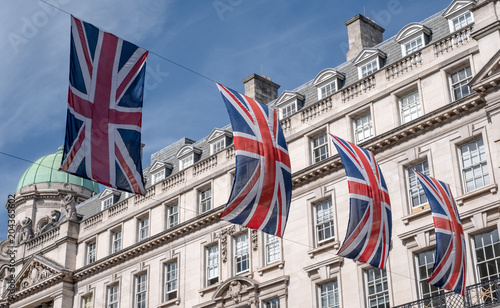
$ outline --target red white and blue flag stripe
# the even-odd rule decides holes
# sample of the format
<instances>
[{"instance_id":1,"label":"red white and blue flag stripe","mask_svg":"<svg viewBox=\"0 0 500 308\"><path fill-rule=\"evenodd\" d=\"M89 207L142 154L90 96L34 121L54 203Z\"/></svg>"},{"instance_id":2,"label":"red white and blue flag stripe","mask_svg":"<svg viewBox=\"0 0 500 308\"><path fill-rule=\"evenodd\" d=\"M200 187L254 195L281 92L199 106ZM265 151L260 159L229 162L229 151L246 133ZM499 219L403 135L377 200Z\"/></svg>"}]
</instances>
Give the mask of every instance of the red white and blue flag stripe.
<instances>
[{"instance_id":1,"label":"red white and blue flag stripe","mask_svg":"<svg viewBox=\"0 0 500 308\"><path fill-rule=\"evenodd\" d=\"M140 194L145 192L143 181L141 157L141 133L143 96L147 51L133 44L101 30L90 24L71 16L70 84L69 89L66 133L63 158L60 170L94 180L105 185Z\"/></svg>"},{"instance_id":2,"label":"red white and blue flag stripe","mask_svg":"<svg viewBox=\"0 0 500 308\"><path fill-rule=\"evenodd\" d=\"M275 110L235 91L217 84L227 108L232 125L236 159L235 177L234 182L229 200L221 216L222 219L270 234L282 237L285 229L290 206L292 190L292 183L290 163L286 142Z\"/></svg>"},{"instance_id":3,"label":"red white and blue flag stripe","mask_svg":"<svg viewBox=\"0 0 500 308\"><path fill-rule=\"evenodd\" d=\"M456 204L451 192L449 185L428 176L415 172L424 190L430 205L435 229L436 239L436 254L433 272L429 278L428 283L432 285L464 295L465 291L466 273L466 250L465 239L461 222Z\"/></svg>"},{"instance_id":4,"label":"red white and blue flag stripe","mask_svg":"<svg viewBox=\"0 0 500 308\"><path fill-rule=\"evenodd\" d=\"M384 269L389 254L392 228L390 199L384 178L372 152L330 134L333 142L339 154L347 176L349 191L350 205L349 222L346 237L337 254L360 262L367 263L375 267Z\"/></svg>"}]
</instances>

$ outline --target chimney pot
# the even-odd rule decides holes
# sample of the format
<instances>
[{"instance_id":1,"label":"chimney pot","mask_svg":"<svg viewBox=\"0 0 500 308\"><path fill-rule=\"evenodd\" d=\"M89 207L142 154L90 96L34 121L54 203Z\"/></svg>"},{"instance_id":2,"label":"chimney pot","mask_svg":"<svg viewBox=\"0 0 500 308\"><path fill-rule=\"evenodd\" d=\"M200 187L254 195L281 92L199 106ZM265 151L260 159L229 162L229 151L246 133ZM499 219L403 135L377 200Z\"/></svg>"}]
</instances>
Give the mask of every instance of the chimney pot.
<instances>
[{"instance_id":1,"label":"chimney pot","mask_svg":"<svg viewBox=\"0 0 500 308\"><path fill-rule=\"evenodd\" d=\"M271 81L271 78L263 76L260 76L256 74L253 74L242 80L244 84L245 88L245 95L252 98L261 103L266 104L278 98L278 90L281 86Z\"/></svg>"}]
</instances>

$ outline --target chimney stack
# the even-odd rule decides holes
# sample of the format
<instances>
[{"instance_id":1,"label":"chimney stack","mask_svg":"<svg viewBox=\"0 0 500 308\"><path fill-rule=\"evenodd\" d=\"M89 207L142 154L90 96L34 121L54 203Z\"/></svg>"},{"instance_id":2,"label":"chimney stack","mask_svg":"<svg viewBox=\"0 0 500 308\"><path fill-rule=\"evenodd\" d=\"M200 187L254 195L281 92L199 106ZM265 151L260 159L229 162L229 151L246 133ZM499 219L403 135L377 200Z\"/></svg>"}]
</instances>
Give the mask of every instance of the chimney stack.
<instances>
[{"instance_id":1,"label":"chimney stack","mask_svg":"<svg viewBox=\"0 0 500 308\"><path fill-rule=\"evenodd\" d=\"M244 79L242 81L245 87L245 95L252 98L257 101L261 103L266 104L274 100L278 97L278 90L281 86L271 81L271 79L264 76L260 76L256 74L252 74Z\"/></svg>"},{"instance_id":2,"label":"chimney stack","mask_svg":"<svg viewBox=\"0 0 500 308\"><path fill-rule=\"evenodd\" d=\"M356 57L363 48L368 47L372 47L382 42L383 40L383 33L385 29L378 25L373 21L366 17L360 14L359 14L344 22L347 27L348 35L349 49L346 55L347 61L348 61Z\"/></svg>"}]
</instances>

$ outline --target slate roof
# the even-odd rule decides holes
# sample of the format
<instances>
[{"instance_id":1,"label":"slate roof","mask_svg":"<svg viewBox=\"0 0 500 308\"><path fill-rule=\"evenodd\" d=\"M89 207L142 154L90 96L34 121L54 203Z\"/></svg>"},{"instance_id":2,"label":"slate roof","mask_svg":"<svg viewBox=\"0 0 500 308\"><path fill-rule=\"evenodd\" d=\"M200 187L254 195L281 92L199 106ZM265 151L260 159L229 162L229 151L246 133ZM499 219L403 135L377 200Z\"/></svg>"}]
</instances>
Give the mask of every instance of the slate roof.
<instances>
[{"instance_id":1,"label":"slate roof","mask_svg":"<svg viewBox=\"0 0 500 308\"><path fill-rule=\"evenodd\" d=\"M179 172L179 162L176 157L177 152L185 145L191 145L203 151L198 161L202 161L210 156L210 144L206 141L208 136L197 141L187 138L183 138L175 142L151 155L151 164L143 169L145 179L150 179L149 169L157 161L169 163L173 166L172 174ZM442 10L420 22L431 30L431 34L426 45L430 45L438 41L451 34L449 29L448 22L442 15L445 10ZM396 35L371 48L379 49L386 54L385 64L381 69L402 59L403 57L400 44L395 41ZM357 68L350 60L332 68L345 75L345 80L342 88L353 84L359 81L358 77ZM318 101L316 88L313 84L313 79L290 91L297 92L303 95L305 99L303 108L314 104ZM77 212L83 215L85 219L98 213L101 211L101 201L97 195L90 199L77 205ZM229 124L221 129L232 133L231 125ZM118 202L122 201L127 197L125 193L122 193ZM276 103L277 99L267 104L272 106ZM149 180L146 187L151 185Z\"/></svg>"},{"instance_id":2,"label":"slate roof","mask_svg":"<svg viewBox=\"0 0 500 308\"><path fill-rule=\"evenodd\" d=\"M438 41L451 34L449 28L447 19L442 16L444 9L427 18L419 23L431 29L431 34L427 43L426 46L430 45ZM385 53L386 57L382 69L404 58L402 54L401 45L395 40L396 35L371 48L380 50ZM337 66L332 68L345 76L344 84L340 90L359 81L357 67L353 64L353 60L349 60ZM293 92L297 92L304 95L305 99L303 109L318 102L317 89L313 84L313 79L290 91ZM273 107L277 100L274 100L268 104Z\"/></svg>"}]
</instances>

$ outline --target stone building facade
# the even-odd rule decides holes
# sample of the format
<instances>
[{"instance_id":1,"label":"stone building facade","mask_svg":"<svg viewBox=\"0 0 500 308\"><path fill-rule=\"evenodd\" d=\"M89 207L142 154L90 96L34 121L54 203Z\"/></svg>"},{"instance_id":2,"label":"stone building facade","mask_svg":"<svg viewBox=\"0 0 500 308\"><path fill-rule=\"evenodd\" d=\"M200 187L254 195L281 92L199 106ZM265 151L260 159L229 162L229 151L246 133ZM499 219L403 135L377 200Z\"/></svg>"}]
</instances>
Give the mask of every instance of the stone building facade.
<instances>
[{"instance_id":1,"label":"stone building facade","mask_svg":"<svg viewBox=\"0 0 500 308\"><path fill-rule=\"evenodd\" d=\"M151 165L144 169L147 182L146 196L133 195L106 188L99 193L90 183L63 176L51 167L28 169L16 192L6 203L16 208L14 245L5 240L0 243L0 307L79 307L227 307L390 307L428 298L424 304L448 294L426 283L434 260L435 236L430 208L412 170L417 170L448 183L457 202L465 232L468 258L466 285L471 286L500 277L500 199L497 192L500 179L500 61L500 2L491 0L469 1L453 0L447 8L420 22L407 25L394 37L382 41L383 28L361 15L347 20L350 50L346 62L336 67L323 69L315 78L292 90L285 90L278 96L279 85L269 79L254 74L244 79L246 95L261 99L278 110L291 157L293 184L292 204L285 235L280 239L218 219L230 193L234 174L235 154L230 126L213 130L207 137L197 141L184 138L151 155ZM392 203L393 233L387 269L381 270L340 257L336 253L345 236L349 213L349 196L345 172L327 133L342 137L374 152L386 180ZM469 305L494 300L489 292L478 292L473 299L445 297ZM7 280L11 268L16 269L12 294ZM16 252L15 261L11 263L7 252L12 245ZM52 154L53 167L57 165L57 154Z\"/></svg>"}]
</instances>

